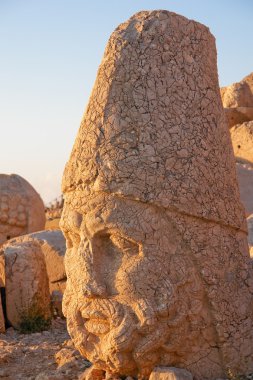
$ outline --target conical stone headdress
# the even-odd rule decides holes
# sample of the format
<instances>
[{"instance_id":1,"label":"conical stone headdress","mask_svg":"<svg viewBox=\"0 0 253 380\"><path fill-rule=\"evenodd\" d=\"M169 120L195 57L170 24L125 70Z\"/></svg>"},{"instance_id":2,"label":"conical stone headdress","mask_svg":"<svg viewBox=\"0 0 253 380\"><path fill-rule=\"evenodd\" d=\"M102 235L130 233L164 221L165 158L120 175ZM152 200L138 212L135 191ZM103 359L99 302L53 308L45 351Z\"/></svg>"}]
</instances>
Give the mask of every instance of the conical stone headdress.
<instances>
[{"instance_id":1,"label":"conical stone headdress","mask_svg":"<svg viewBox=\"0 0 253 380\"><path fill-rule=\"evenodd\" d=\"M152 12L140 12L118 27L110 37L85 114L68 163L65 170L63 181L63 193L82 192L82 198L87 199L101 192L117 194L132 199L155 204L188 215L211 220L244 230L244 211L240 202L231 143L220 97L216 63L216 51L214 38L205 26L164 10Z\"/></svg>"}]
</instances>

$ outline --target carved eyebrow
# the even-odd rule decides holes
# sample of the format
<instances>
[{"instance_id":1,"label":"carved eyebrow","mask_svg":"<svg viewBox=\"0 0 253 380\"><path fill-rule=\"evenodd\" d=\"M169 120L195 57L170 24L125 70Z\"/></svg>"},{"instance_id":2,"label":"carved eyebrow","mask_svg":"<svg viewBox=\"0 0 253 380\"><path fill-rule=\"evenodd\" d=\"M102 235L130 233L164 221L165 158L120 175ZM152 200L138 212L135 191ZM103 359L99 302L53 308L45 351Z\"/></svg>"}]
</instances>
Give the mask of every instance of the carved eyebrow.
<instances>
[{"instance_id":1,"label":"carved eyebrow","mask_svg":"<svg viewBox=\"0 0 253 380\"><path fill-rule=\"evenodd\" d=\"M134 235L124 227L122 226L115 226L105 225L105 228L98 230L93 233L93 237L94 237L100 233L102 232L103 233L111 235L114 237L118 237L128 241L131 243L138 244L136 245L142 244L142 241L136 238L136 236L132 236Z\"/></svg>"},{"instance_id":2,"label":"carved eyebrow","mask_svg":"<svg viewBox=\"0 0 253 380\"><path fill-rule=\"evenodd\" d=\"M125 226L122 226L121 223L117 223L119 224L117 225L112 222L107 222L105 221L101 218L95 218L91 220L89 220L88 214L87 216L87 223L85 223L85 226L87 231L91 237L93 237L100 233L111 234L116 234L126 239L133 240L135 240L131 237L130 237L126 230Z\"/></svg>"},{"instance_id":3,"label":"carved eyebrow","mask_svg":"<svg viewBox=\"0 0 253 380\"><path fill-rule=\"evenodd\" d=\"M91 236L93 236L100 231L104 231L106 233L116 233L123 236L128 239L141 244L145 238L145 234L140 227L134 226L130 226L122 216L122 210L118 210L114 208L108 213L102 211L101 214L97 214L91 210L84 215L83 219L83 223ZM114 215L118 214L115 221Z\"/></svg>"}]
</instances>

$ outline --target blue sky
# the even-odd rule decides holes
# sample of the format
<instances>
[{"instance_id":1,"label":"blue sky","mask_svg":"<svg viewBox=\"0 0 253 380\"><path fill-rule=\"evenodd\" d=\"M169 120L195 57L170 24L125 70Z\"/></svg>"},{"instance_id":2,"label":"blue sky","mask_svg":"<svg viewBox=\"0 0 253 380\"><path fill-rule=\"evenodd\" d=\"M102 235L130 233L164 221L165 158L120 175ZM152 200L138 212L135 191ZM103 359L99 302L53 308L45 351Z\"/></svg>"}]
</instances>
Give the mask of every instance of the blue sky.
<instances>
[{"instance_id":1,"label":"blue sky","mask_svg":"<svg viewBox=\"0 0 253 380\"><path fill-rule=\"evenodd\" d=\"M60 194L60 185L63 169L71 150L96 74L108 38L117 25L128 18L137 11L155 9L167 9L203 23L208 26L216 38L218 54L218 66L220 85L224 86L240 80L253 70L253 0L247 0L139 0L0 0L0 123L1 127L0 150L0 173L16 173L27 179L41 195L46 203Z\"/></svg>"}]
</instances>

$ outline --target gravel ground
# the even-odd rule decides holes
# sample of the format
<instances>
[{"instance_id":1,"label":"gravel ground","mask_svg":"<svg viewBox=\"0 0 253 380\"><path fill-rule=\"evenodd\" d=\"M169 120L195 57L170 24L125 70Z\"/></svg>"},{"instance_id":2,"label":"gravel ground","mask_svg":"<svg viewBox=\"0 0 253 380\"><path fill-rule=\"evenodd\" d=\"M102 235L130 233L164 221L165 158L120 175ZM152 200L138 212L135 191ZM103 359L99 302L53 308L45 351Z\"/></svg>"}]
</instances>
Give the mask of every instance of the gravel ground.
<instances>
[{"instance_id":1,"label":"gravel ground","mask_svg":"<svg viewBox=\"0 0 253 380\"><path fill-rule=\"evenodd\" d=\"M67 332L65 322L59 318L54 321L50 330L41 333L25 334L21 334L12 328L7 329L6 334L0 334L0 379L13 380L77 380L80 374L84 372L85 368L89 367L90 363L83 359L74 348Z\"/></svg>"},{"instance_id":2,"label":"gravel ground","mask_svg":"<svg viewBox=\"0 0 253 380\"><path fill-rule=\"evenodd\" d=\"M12 328L7 329L6 334L0 334L0 380L77 380L82 378L82 374L86 368L90 367L90 363L80 356L79 352L74 348L66 329L66 322L58 317L53 323L50 329L41 333L25 334L21 334ZM218 380L253 380L253 374L246 376L234 376L231 374L228 379L215 379Z\"/></svg>"}]
</instances>

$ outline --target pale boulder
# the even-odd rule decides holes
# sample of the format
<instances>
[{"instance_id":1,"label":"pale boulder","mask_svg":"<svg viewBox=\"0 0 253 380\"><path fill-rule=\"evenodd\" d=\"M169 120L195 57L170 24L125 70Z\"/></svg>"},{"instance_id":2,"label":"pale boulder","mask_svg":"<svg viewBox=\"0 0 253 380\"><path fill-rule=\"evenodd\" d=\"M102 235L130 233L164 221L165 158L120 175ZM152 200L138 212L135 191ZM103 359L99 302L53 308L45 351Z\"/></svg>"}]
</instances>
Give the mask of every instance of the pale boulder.
<instances>
[{"instance_id":1,"label":"pale boulder","mask_svg":"<svg viewBox=\"0 0 253 380\"><path fill-rule=\"evenodd\" d=\"M224 107L228 108L247 107L253 107L253 95L252 90L248 84L247 81L243 80L241 82L235 83L222 89L221 92L222 99Z\"/></svg>"},{"instance_id":2,"label":"pale boulder","mask_svg":"<svg viewBox=\"0 0 253 380\"><path fill-rule=\"evenodd\" d=\"M44 256L49 284L50 294L54 291L59 291L63 293L65 288L66 274L64 264L64 257L66 249L66 244L65 239L63 233L59 230L46 230L26 235L13 239L9 242L9 246L15 242L19 242L22 244L26 242L34 242L38 243Z\"/></svg>"},{"instance_id":3,"label":"pale boulder","mask_svg":"<svg viewBox=\"0 0 253 380\"><path fill-rule=\"evenodd\" d=\"M4 253L4 249L1 248L0 251L0 288L6 287L5 286L5 262Z\"/></svg>"},{"instance_id":4,"label":"pale boulder","mask_svg":"<svg viewBox=\"0 0 253 380\"><path fill-rule=\"evenodd\" d=\"M3 289L5 286L5 263L3 251L4 250L0 250L0 333L4 333L5 331L5 321L4 317L2 300L1 293L1 288Z\"/></svg>"},{"instance_id":5,"label":"pale boulder","mask_svg":"<svg viewBox=\"0 0 253 380\"><path fill-rule=\"evenodd\" d=\"M246 122L245 123L236 125L230 129L232 143L235 156L242 159L247 161L253 164L253 121Z\"/></svg>"},{"instance_id":6,"label":"pale boulder","mask_svg":"<svg viewBox=\"0 0 253 380\"><path fill-rule=\"evenodd\" d=\"M247 219L248 231L248 241L250 248L253 247L253 214L249 215Z\"/></svg>"},{"instance_id":7,"label":"pale boulder","mask_svg":"<svg viewBox=\"0 0 253 380\"><path fill-rule=\"evenodd\" d=\"M84 373L79 376L78 380L104 380L105 378L105 371L92 367L85 369ZM116 378L115 378L115 380L120 380Z\"/></svg>"},{"instance_id":8,"label":"pale boulder","mask_svg":"<svg viewBox=\"0 0 253 380\"><path fill-rule=\"evenodd\" d=\"M0 174L0 244L14 237L28 233L44 229L45 223L45 214L43 201L33 187L23 178L15 174L8 175L4 174Z\"/></svg>"},{"instance_id":9,"label":"pale boulder","mask_svg":"<svg viewBox=\"0 0 253 380\"><path fill-rule=\"evenodd\" d=\"M1 292L0 294L0 333L4 333L5 331L5 321L3 311L2 305Z\"/></svg>"},{"instance_id":10,"label":"pale boulder","mask_svg":"<svg viewBox=\"0 0 253 380\"><path fill-rule=\"evenodd\" d=\"M238 107L236 108L224 108L225 114L229 128L231 128L235 125L237 124L241 124L248 121L253 120L253 107Z\"/></svg>"},{"instance_id":11,"label":"pale boulder","mask_svg":"<svg viewBox=\"0 0 253 380\"><path fill-rule=\"evenodd\" d=\"M238 178L240 193L240 198L244 206L245 210L246 216L248 216L253 213L253 166L252 164L248 162L246 163L242 161L238 160L237 159L236 166L237 174Z\"/></svg>"},{"instance_id":12,"label":"pale boulder","mask_svg":"<svg viewBox=\"0 0 253 380\"><path fill-rule=\"evenodd\" d=\"M188 371L184 369L172 367L156 367L152 372L150 375L149 380L193 380L193 378L192 374Z\"/></svg>"},{"instance_id":13,"label":"pale boulder","mask_svg":"<svg viewBox=\"0 0 253 380\"><path fill-rule=\"evenodd\" d=\"M24 317L35 314L36 313L46 320L50 319L50 299L48 279L44 257L39 244L35 241L31 242L27 241L22 243L17 242L5 248L5 259L6 281L5 285L6 289L6 308L8 321L13 327L18 328Z\"/></svg>"},{"instance_id":14,"label":"pale boulder","mask_svg":"<svg viewBox=\"0 0 253 380\"><path fill-rule=\"evenodd\" d=\"M65 240L63 233L59 230L46 230L22 236L12 239L4 245L4 250L6 247L10 247L14 244L18 242L21 246L27 242L35 243L36 247L39 246L41 251L43 254L45 262L48 280L52 308L52 312L56 315L62 316L62 299L63 295L66 285L66 276L64 264L64 257L66 249L66 245Z\"/></svg>"},{"instance_id":15,"label":"pale boulder","mask_svg":"<svg viewBox=\"0 0 253 380\"><path fill-rule=\"evenodd\" d=\"M247 121L253 120L253 73L251 73L241 81L220 89L221 96L229 128L230 128L237 124L240 124Z\"/></svg>"}]
</instances>

